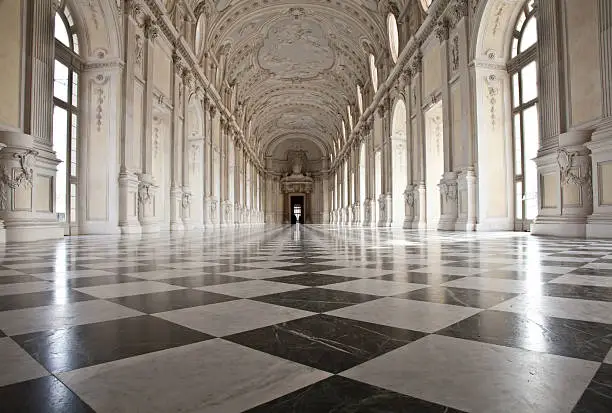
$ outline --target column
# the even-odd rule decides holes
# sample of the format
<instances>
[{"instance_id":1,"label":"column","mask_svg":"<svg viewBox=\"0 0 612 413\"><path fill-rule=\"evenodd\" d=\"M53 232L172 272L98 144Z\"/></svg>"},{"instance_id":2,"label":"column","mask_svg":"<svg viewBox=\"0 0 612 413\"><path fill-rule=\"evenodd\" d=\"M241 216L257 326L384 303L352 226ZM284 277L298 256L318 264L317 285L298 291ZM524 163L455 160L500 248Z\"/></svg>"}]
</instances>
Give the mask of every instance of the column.
<instances>
[{"instance_id":1,"label":"column","mask_svg":"<svg viewBox=\"0 0 612 413\"><path fill-rule=\"evenodd\" d=\"M212 224L211 215L211 211L212 185L211 178L212 150L212 140L210 130L211 121L210 116L210 102L208 96L205 96L203 102L204 125L203 126L204 132L203 155L203 176L202 178L204 183L203 190L203 220L205 228L210 228Z\"/></svg>"},{"instance_id":2,"label":"column","mask_svg":"<svg viewBox=\"0 0 612 413\"><path fill-rule=\"evenodd\" d=\"M183 123L184 119L183 110L185 104L184 99L184 94L183 77L186 70L184 64L179 56L175 53L173 57L174 65L174 74L172 84L172 101L173 105L171 122L172 126L171 135L171 170L170 199L170 227L171 231L179 231L184 229L182 217L182 183L183 173L182 162L184 142L183 129ZM161 195L166 197L166 194ZM157 177L162 179L164 177Z\"/></svg>"},{"instance_id":3,"label":"column","mask_svg":"<svg viewBox=\"0 0 612 413\"><path fill-rule=\"evenodd\" d=\"M444 174L439 184L441 199L441 214L438 226L438 230L454 230L457 219L458 212L457 179L457 174L454 170L453 159L453 137L451 109L451 98L449 84L449 63L448 54L449 24L447 20L443 18L438 23L436 34L440 43L442 90L443 132L444 162Z\"/></svg>"},{"instance_id":4,"label":"column","mask_svg":"<svg viewBox=\"0 0 612 413\"><path fill-rule=\"evenodd\" d=\"M138 197L139 211L139 219L143 233L159 232L159 227L158 219L155 215L155 197L158 196L158 188L153 176L153 139L152 126L153 122L154 60L155 39L158 37L159 31L158 27L151 20L147 20L145 27L146 47L145 85L143 115L143 128L144 134L142 138L141 166L142 168L139 177Z\"/></svg>"}]
</instances>

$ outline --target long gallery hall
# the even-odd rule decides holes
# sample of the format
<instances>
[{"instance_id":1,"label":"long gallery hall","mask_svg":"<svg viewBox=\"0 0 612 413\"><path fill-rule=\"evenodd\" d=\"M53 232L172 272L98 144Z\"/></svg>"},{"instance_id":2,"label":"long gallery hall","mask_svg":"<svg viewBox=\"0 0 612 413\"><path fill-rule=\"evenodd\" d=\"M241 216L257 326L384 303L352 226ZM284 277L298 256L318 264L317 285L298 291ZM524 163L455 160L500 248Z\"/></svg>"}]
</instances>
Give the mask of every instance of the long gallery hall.
<instances>
[{"instance_id":1,"label":"long gallery hall","mask_svg":"<svg viewBox=\"0 0 612 413\"><path fill-rule=\"evenodd\" d=\"M612 0L0 0L0 413L612 413Z\"/></svg>"}]
</instances>

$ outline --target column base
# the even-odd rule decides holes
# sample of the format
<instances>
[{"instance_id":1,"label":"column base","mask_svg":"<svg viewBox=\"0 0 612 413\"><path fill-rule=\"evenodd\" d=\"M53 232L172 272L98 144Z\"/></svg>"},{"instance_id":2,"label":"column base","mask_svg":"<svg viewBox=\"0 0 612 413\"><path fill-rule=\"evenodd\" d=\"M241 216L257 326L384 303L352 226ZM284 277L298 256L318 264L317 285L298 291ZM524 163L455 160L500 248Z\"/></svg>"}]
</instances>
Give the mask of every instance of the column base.
<instances>
[{"instance_id":1,"label":"column base","mask_svg":"<svg viewBox=\"0 0 612 413\"><path fill-rule=\"evenodd\" d=\"M175 222L170 224L170 230L174 232L175 231L184 231L185 229L185 225L181 222Z\"/></svg>"},{"instance_id":2,"label":"column base","mask_svg":"<svg viewBox=\"0 0 612 413\"><path fill-rule=\"evenodd\" d=\"M586 238L597 238L612 239L612 215L599 215L595 214L588 217L586 227Z\"/></svg>"},{"instance_id":3,"label":"column base","mask_svg":"<svg viewBox=\"0 0 612 413\"><path fill-rule=\"evenodd\" d=\"M550 236L570 238L586 238L586 218L582 217L538 217L532 226L532 235L541 236Z\"/></svg>"},{"instance_id":4,"label":"column base","mask_svg":"<svg viewBox=\"0 0 612 413\"><path fill-rule=\"evenodd\" d=\"M160 227L158 223L141 223L141 233L145 234L146 233L156 233L160 232Z\"/></svg>"},{"instance_id":5,"label":"column base","mask_svg":"<svg viewBox=\"0 0 612 413\"><path fill-rule=\"evenodd\" d=\"M3 230L5 235L4 238L6 242L29 242L54 239L60 239L64 237L64 227L55 222L46 223L37 221L15 221L9 222L5 221Z\"/></svg>"},{"instance_id":6,"label":"column base","mask_svg":"<svg viewBox=\"0 0 612 413\"><path fill-rule=\"evenodd\" d=\"M465 217L459 217L456 222L454 230L457 231L462 231L471 232L476 231L476 223L472 222L469 222L467 218Z\"/></svg>"}]
</instances>

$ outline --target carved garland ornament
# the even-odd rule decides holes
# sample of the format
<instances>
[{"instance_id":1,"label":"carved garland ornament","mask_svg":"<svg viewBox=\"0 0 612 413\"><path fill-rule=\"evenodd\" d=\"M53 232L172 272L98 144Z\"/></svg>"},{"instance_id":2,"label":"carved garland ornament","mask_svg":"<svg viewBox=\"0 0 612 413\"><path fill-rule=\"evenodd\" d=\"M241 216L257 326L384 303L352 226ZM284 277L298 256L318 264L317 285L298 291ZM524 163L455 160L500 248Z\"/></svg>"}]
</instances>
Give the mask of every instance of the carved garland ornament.
<instances>
[{"instance_id":1,"label":"carved garland ornament","mask_svg":"<svg viewBox=\"0 0 612 413\"><path fill-rule=\"evenodd\" d=\"M3 165L1 170L0 183L0 210L6 210L8 206L8 191L9 189L13 190L22 186L23 185L32 185L33 181L33 168L38 152L33 150L27 150L26 152L13 154L13 157L19 161L19 166L20 170L18 175L13 178L9 170Z\"/></svg>"},{"instance_id":2,"label":"carved garland ornament","mask_svg":"<svg viewBox=\"0 0 612 413\"><path fill-rule=\"evenodd\" d=\"M592 170L591 163L587 161L578 163L576 157L582 155L578 152L570 152L565 149L559 149L557 155L557 162L560 169L561 183L563 185L576 185L583 189L586 187L588 200L592 200L593 196L592 189ZM580 176L580 171L578 175L572 170L578 168L585 168L584 176Z\"/></svg>"},{"instance_id":3,"label":"carved garland ornament","mask_svg":"<svg viewBox=\"0 0 612 413\"><path fill-rule=\"evenodd\" d=\"M142 182L140 184L139 182L138 193L138 200L141 205L147 205L151 203L152 201L153 195L151 191L152 185L153 184Z\"/></svg>"},{"instance_id":4,"label":"carved garland ornament","mask_svg":"<svg viewBox=\"0 0 612 413\"><path fill-rule=\"evenodd\" d=\"M191 200L192 194L186 192L182 194L182 200L181 198L182 208L184 209L188 209L190 206L192 201Z\"/></svg>"}]
</instances>

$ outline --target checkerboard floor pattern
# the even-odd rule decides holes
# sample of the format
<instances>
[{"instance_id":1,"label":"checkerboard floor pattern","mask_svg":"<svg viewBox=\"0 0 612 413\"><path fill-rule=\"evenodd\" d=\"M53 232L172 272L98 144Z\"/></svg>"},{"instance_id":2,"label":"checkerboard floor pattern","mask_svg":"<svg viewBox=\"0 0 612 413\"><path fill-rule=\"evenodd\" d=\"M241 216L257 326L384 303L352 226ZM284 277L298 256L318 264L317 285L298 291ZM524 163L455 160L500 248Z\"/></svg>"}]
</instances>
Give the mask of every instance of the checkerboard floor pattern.
<instances>
[{"instance_id":1,"label":"checkerboard floor pattern","mask_svg":"<svg viewBox=\"0 0 612 413\"><path fill-rule=\"evenodd\" d=\"M424 233L396 230L347 229L324 226L230 229L212 232L135 237L91 236L6 246L0 261L0 412L161 412L276 412L281 413L526 412L612 412L612 242L536 238L523 233Z\"/></svg>"}]
</instances>

